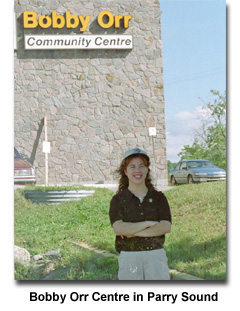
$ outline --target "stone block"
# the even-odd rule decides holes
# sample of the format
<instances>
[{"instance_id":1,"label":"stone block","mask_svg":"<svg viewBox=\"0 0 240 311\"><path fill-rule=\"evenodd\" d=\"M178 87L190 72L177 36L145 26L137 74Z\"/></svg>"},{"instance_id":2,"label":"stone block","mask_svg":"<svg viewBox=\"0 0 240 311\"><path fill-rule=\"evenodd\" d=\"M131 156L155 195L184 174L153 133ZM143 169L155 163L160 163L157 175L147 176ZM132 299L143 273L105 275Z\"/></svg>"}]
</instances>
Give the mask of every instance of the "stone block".
<instances>
[{"instance_id":1,"label":"stone block","mask_svg":"<svg viewBox=\"0 0 240 311\"><path fill-rule=\"evenodd\" d=\"M142 1L117 1L107 1L107 9L115 14L129 14L133 16L129 24L129 28L124 30L124 34L133 34L134 48L128 51L116 50L111 50L37 51L26 52L23 46L19 44L19 50L15 52L15 126L15 141L16 147L20 145L31 154L36 147L35 158L35 163L38 168L38 183L44 182L44 159L41 149L41 140L44 134L44 127L38 124L44 116L48 116L48 140L55 146L49 157L49 182L53 184L80 182L93 182L111 180L112 167L98 165L98 162L110 161L114 159L120 159L126 148L131 148L137 145L141 148L148 148L148 126L156 126L160 138L156 142L155 150L161 150L159 155L166 160L165 119L163 89L163 71L160 13L159 2L154 0ZM21 1L15 0L15 10L20 16L24 10L33 10L40 15L45 14L49 15L54 10L63 15L68 10L77 15L91 15L94 19L106 6L106 1L101 0L89 1L83 5L77 0L32 1L28 0ZM101 34L105 31L95 23L87 28L84 34ZM167 167L160 166L157 172L158 176L166 176ZM54 29L44 29L44 34L54 34ZM23 42L23 32L19 30L18 41ZM78 178L76 171L80 169L79 164L83 168ZM77 34L78 28L71 33ZM122 29L118 29L117 33L121 34ZM105 32L112 33L113 28ZM79 159L84 162L78 163ZM34 28L31 33L35 32Z\"/></svg>"}]
</instances>

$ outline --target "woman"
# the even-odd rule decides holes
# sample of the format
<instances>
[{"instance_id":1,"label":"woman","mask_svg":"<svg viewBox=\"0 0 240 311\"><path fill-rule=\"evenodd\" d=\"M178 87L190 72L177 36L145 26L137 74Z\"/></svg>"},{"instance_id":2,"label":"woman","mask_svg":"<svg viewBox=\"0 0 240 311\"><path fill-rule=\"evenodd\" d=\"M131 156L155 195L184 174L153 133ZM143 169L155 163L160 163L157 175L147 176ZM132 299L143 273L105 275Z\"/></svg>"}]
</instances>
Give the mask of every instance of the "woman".
<instances>
[{"instance_id":1,"label":"woman","mask_svg":"<svg viewBox=\"0 0 240 311\"><path fill-rule=\"evenodd\" d=\"M133 148L125 153L118 171L120 175L119 187L117 193L111 200L109 213L111 224L116 235L116 239L115 243L116 249L120 254L119 259L119 269L118 276L119 280L170 280L166 254L163 246L165 238L165 234L170 232L171 228L171 215L169 206L166 198L163 193L155 190L151 182L150 173L150 160L146 152L137 148Z\"/></svg>"}]
</instances>

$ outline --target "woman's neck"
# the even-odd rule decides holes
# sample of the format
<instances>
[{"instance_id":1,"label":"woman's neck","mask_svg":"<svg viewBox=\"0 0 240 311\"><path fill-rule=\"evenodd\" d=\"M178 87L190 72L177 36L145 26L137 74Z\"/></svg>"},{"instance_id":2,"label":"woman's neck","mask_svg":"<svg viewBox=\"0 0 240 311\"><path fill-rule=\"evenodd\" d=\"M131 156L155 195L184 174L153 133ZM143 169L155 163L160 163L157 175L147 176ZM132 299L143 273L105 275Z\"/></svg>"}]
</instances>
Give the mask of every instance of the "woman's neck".
<instances>
[{"instance_id":1,"label":"woman's neck","mask_svg":"<svg viewBox=\"0 0 240 311\"><path fill-rule=\"evenodd\" d=\"M131 192L137 196L141 196L146 194L148 191L148 189L146 185L144 184L139 185L137 184L138 185L133 184L129 184L128 188Z\"/></svg>"}]
</instances>

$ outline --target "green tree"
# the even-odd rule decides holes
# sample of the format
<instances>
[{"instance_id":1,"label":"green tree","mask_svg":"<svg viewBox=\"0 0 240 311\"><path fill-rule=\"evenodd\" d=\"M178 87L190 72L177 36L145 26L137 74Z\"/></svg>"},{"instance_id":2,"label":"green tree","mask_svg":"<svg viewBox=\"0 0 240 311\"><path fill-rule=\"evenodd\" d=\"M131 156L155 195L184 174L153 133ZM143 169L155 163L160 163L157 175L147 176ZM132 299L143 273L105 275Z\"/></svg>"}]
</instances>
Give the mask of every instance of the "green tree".
<instances>
[{"instance_id":1,"label":"green tree","mask_svg":"<svg viewBox=\"0 0 240 311\"><path fill-rule=\"evenodd\" d=\"M170 170L175 168L175 167L177 164L178 163L172 162L169 160L167 162L168 172L168 174Z\"/></svg>"},{"instance_id":2,"label":"green tree","mask_svg":"<svg viewBox=\"0 0 240 311\"><path fill-rule=\"evenodd\" d=\"M183 146L182 151L177 155L184 159L207 159L211 161L216 165L222 168L226 169L226 92L222 95L217 91L211 90L212 95L213 94L214 98L213 102L205 103L206 108L210 113L210 119L206 121L207 120L202 120L202 125L201 129L196 132L192 146L187 145Z\"/></svg>"}]
</instances>

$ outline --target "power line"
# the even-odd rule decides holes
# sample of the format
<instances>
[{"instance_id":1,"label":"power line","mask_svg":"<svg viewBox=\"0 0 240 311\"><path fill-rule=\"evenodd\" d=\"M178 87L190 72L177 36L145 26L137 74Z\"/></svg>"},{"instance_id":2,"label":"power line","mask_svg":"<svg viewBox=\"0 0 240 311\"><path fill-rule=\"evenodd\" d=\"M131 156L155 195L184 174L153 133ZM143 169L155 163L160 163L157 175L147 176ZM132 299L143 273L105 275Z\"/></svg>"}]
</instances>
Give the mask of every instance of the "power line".
<instances>
[{"instance_id":1,"label":"power line","mask_svg":"<svg viewBox=\"0 0 240 311\"><path fill-rule=\"evenodd\" d=\"M223 69L218 68L210 71L205 71L197 73L193 73L188 75L183 76L174 78L174 77L168 80L166 72L163 73L165 73L164 76L165 77L164 82L165 86L188 81L192 81L202 79L206 77L213 76L218 74L224 71L223 70Z\"/></svg>"}]
</instances>

